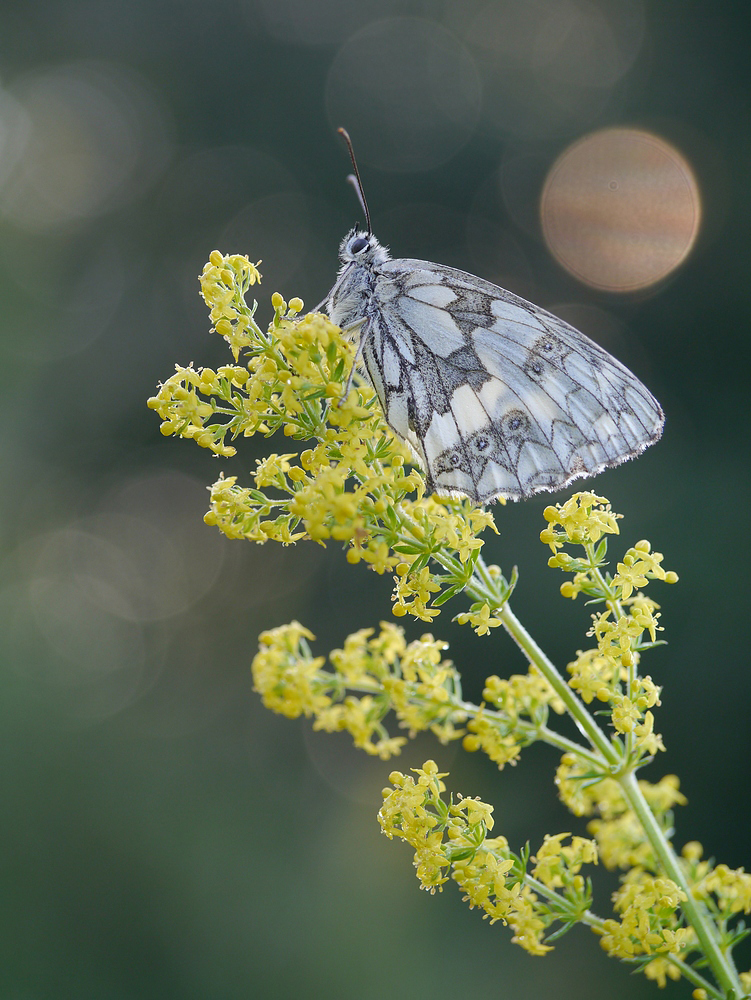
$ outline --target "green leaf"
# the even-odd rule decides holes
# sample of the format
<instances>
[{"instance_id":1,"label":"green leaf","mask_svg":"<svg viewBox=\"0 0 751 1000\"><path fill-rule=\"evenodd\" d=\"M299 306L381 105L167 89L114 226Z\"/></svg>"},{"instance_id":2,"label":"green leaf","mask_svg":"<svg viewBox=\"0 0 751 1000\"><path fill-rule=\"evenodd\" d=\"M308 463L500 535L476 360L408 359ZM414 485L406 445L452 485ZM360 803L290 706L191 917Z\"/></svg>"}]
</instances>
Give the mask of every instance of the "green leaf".
<instances>
[{"instance_id":1,"label":"green leaf","mask_svg":"<svg viewBox=\"0 0 751 1000\"><path fill-rule=\"evenodd\" d=\"M392 548L394 552L412 555L416 555L422 553L422 548L416 543L400 542L393 545Z\"/></svg>"},{"instance_id":2,"label":"green leaf","mask_svg":"<svg viewBox=\"0 0 751 1000\"><path fill-rule=\"evenodd\" d=\"M601 565L602 564L607 553L608 541L607 536L604 536L595 549L594 556L597 563Z\"/></svg>"},{"instance_id":3,"label":"green leaf","mask_svg":"<svg viewBox=\"0 0 751 1000\"><path fill-rule=\"evenodd\" d=\"M545 943L556 941L561 938L567 933L576 925L577 921L573 920L566 920L558 930L550 934L545 936Z\"/></svg>"},{"instance_id":4,"label":"green leaf","mask_svg":"<svg viewBox=\"0 0 751 1000\"><path fill-rule=\"evenodd\" d=\"M412 564L410 568L409 574L412 575L420 571L428 565L430 561L430 554L423 552Z\"/></svg>"},{"instance_id":5,"label":"green leaf","mask_svg":"<svg viewBox=\"0 0 751 1000\"><path fill-rule=\"evenodd\" d=\"M449 600L463 591L466 586L466 582L459 582L461 583L456 583L449 587L441 593L433 598L430 606L439 607L446 603Z\"/></svg>"}]
</instances>

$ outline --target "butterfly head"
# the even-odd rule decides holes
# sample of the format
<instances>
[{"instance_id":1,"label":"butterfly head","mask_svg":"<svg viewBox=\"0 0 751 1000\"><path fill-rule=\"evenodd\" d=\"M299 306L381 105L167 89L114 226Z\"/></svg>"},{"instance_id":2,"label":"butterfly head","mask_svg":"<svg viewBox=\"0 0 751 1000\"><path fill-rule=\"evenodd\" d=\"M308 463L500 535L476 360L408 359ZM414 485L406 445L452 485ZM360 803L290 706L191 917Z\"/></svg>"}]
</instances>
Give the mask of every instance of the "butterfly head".
<instances>
[{"instance_id":1,"label":"butterfly head","mask_svg":"<svg viewBox=\"0 0 751 1000\"><path fill-rule=\"evenodd\" d=\"M390 259L389 251L380 244L374 235L355 226L347 235L341 244L339 254L342 265L355 264L369 268L385 262Z\"/></svg>"}]
</instances>

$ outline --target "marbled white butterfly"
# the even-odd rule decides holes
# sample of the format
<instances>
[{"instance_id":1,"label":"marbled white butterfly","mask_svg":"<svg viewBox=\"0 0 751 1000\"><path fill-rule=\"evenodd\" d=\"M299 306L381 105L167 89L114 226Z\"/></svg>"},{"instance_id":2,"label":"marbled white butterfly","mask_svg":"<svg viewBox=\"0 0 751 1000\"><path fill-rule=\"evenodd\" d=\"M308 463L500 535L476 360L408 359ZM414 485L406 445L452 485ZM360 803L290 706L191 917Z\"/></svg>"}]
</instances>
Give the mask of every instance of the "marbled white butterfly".
<instances>
[{"instance_id":1,"label":"marbled white butterfly","mask_svg":"<svg viewBox=\"0 0 751 1000\"><path fill-rule=\"evenodd\" d=\"M410 446L427 475L428 493L467 496L478 505L500 497L521 499L542 491L558 490L579 477L590 476L638 455L661 436L664 419L661 407L644 385L623 365L579 331L539 307L479 277L440 264L412 259L394 259L374 236L349 136L340 128L349 148L368 229L352 228L340 246L340 273L324 304L331 320L351 337L359 337L358 352L392 430Z\"/></svg>"}]
</instances>

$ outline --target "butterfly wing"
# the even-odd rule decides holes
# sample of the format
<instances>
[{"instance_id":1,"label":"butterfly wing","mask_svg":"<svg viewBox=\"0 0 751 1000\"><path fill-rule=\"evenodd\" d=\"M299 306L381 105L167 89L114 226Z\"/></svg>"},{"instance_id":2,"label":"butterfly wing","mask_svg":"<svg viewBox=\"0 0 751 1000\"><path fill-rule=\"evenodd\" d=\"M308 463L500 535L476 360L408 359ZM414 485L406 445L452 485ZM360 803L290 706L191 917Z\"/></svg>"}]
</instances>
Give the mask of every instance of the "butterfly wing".
<instances>
[{"instance_id":1,"label":"butterfly wing","mask_svg":"<svg viewBox=\"0 0 751 1000\"><path fill-rule=\"evenodd\" d=\"M465 495L480 504L500 496L517 499L561 488L576 478L595 474L635 456L660 437L664 419L660 406L643 384L624 366L579 331L544 310L487 281L455 269L423 261L398 259L383 263L375 276L371 310L361 331L364 364L380 398L390 427L413 448L428 474L428 488L436 493Z\"/></svg>"}]
</instances>

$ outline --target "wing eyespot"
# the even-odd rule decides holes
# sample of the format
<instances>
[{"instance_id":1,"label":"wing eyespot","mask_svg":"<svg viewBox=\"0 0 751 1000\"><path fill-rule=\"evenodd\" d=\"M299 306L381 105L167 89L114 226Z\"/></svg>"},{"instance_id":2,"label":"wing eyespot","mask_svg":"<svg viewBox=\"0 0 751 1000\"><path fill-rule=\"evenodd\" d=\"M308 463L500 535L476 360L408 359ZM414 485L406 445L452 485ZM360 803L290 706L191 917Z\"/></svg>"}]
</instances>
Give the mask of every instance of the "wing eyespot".
<instances>
[{"instance_id":1,"label":"wing eyespot","mask_svg":"<svg viewBox=\"0 0 751 1000\"><path fill-rule=\"evenodd\" d=\"M530 422L528 417L521 410L515 409L506 413L501 422L502 432L507 435L514 436L524 434L530 428Z\"/></svg>"},{"instance_id":2,"label":"wing eyespot","mask_svg":"<svg viewBox=\"0 0 751 1000\"><path fill-rule=\"evenodd\" d=\"M549 360L554 359L561 359L567 352L567 348L559 337L550 332L546 332L533 343L530 350L532 356L537 355Z\"/></svg>"},{"instance_id":3,"label":"wing eyespot","mask_svg":"<svg viewBox=\"0 0 751 1000\"><path fill-rule=\"evenodd\" d=\"M532 353L523 365L523 371L531 380L539 384L544 381L549 370L547 359L544 359Z\"/></svg>"}]
</instances>

